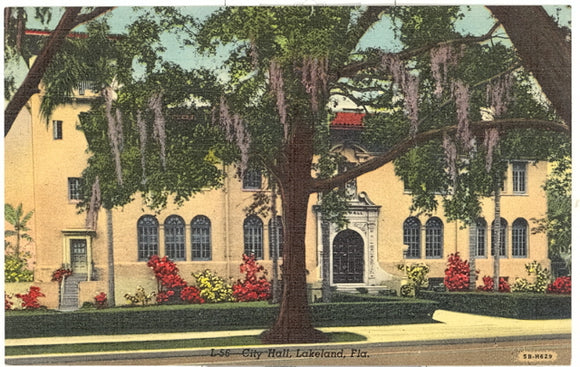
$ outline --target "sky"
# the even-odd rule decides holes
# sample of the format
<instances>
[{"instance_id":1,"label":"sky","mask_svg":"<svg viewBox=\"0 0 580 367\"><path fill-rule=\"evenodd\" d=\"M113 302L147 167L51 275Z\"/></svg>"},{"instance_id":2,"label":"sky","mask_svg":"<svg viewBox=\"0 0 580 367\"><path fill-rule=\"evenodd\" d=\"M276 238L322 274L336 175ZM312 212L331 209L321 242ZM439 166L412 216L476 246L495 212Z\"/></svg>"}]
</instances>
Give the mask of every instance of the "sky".
<instances>
[{"instance_id":1,"label":"sky","mask_svg":"<svg viewBox=\"0 0 580 367\"><path fill-rule=\"evenodd\" d=\"M227 58L228 50L224 48L218 50L217 55L208 57L198 55L194 58L189 56L193 49L185 50L175 36L166 34L162 41L167 50L164 56L167 60L175 62L188 69L196 67L206 67L210 68L217 64L221 64ZM481 35L486 33L494 23L489 11L481 5L461 6L461 8L466 16L455 24L457 31L463 34ZM390 20L386 19L376 24L361 40L359 48L376 47L392 52L400 51L402 47L396 42ZM112 32L120 34L125 33L125 27L137 18L143 11L135 11L133 7L122 6L115 9L106 15L111 27ZM214 6L181 7L184 12L203 19L218 8ZM558 14L562 24L566 24L571 18L571 10L563 6L546 6L547 11L553 15ZM29 23L29 27L43 29L43 25L32 19ZM49 28L54 27L59 18L59 14L55 13ZM302 3L308 4L321 3L312 1L296 1L291 3L297 4ZM252 0L243 2L249 5ZM189 57L183 57L186 51ZM80 26L76 31L83 31ZM228 1L228 3L236 3L236 1ZM334 0L334 4L342 2ZM224 3L215 1L212 3ZM268 3L263 1L260 3Z\"/></svg>"}]
</instances>

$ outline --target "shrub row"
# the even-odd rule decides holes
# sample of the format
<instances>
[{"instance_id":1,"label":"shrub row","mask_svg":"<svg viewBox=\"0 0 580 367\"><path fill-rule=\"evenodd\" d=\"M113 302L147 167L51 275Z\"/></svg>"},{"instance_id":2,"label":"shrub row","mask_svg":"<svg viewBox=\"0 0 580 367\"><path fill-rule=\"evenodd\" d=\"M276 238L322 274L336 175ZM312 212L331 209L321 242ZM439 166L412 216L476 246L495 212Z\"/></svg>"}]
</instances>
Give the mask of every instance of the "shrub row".
<instances>
[{"instance_id":1,"label":"shrub row","mask_svg":"<svg viewBox=\"0 0 580 367\"><path fill-rule=\"evenodd\" d=\"M396 296L387 296L375 294L343 293L345 292L332 292L332 302L395 302L405 302L409 301L409 298L398 297Z\"/></svg>"},{"instance_id":2,"label":"shrub row","mask_svg":"<svg viewBox=\"0 0 580 367\"><path fill-rule=\"evenodd\" d=\"M439 302L439 308L447 310L493 316L523 319L562 319L571 317L571 299L570 295L543 294L525 293L498 293L476 292L441 292L423 291L419 294L421 298Z\"/></svg>"},{"instance_id":3,"label":"shrub row","mask_svg":"<svg viewBox=\"0 0 580 367\"><path fill-rule=\"evenodd\" d=\"M6 314L5 334L7 338L18 338L60 336L129 334L242 329L271 327L278 314L278 305L271 305L265 302L201 305L147 306L136 308L116 308L100 310L81 310L67 313L53 312L44 312L16 311ZM429 321L436 308L436 303L422 300L415 302L334 303L311 305L313 323L317 326L348 325L369 325Z\"/></svg>"}]
</instances>

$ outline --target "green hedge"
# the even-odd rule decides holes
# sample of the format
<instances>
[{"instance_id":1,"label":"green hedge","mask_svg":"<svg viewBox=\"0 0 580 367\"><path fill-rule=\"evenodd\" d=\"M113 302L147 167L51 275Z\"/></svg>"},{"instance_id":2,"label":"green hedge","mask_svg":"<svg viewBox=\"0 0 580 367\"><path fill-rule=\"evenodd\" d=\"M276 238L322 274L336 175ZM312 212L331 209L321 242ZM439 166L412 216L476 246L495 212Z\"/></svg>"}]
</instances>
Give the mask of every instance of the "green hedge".
<instances>
[{"instance_id":1,"label":"green hedge","mask_svg":"<svg viewBox=\"0 0 580 367\"><path fill-rule=\"evenodd\" d=\"M535 294L533 293L502 293L480 292L438 292L424 291L420 293L420 297L426 299L438 302L439 308L453 311L470 313L493 316L523 319L558 319L571 318L571 299L570 295Z\"/></svg>"},{"instance_id":2,"label":"green hedge","mask_svg":"<svg viewBox=\"0 0 580 367\"><path fill-rule=\"evenodd\" d=\"M206 305L154 306L124 308L114 308L102 310L81 310L73 312L11 311L6 313L5 334L7 338L17 338L82 335L103 335L149 333L267 328L272 325L278 315L278 305L270 305L264 302L230 303ZM311 305L314 326L351 325L368 325L421 322L429 322L436 307L436 303L422 300L416 302L394 303L377 302L371 303L336 303Z\"/></svg>"},{"instance_id":3,"label":"green hedge","mask_svg":"<svg viewBox=\"0 0 580 367\"><path fill-rule=\"evenodd\" d=\"M386 296L374 294L347 293L340 292L332 292L332 302L366 302L364 301L373 302L406 302L410 300L409 298L400 297L394 296Z\"/></svg>"}]
</instances>

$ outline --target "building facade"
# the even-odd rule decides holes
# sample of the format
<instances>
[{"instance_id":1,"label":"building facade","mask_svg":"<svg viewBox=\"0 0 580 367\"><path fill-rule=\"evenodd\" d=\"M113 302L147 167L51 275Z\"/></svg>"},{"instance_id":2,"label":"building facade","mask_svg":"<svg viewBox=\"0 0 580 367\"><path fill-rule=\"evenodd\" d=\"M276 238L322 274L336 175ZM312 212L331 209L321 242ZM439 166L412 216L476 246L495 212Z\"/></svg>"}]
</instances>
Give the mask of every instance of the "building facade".
<instances>
[{"instance_id":1,"label":"building facade","mask_svg":"<svg viewBox=\"0 0 580 367\"><path fill-rule=\"evenodd\" d=\"M170 204L160 212L149 211L138 197L128 205L111 211L113 253L110 259L108 252L107 214L101 209L95 228L86 228L84 213L79 214L77 204L81 200L80 179L88 160L87 145L83 132L77 129L79 113L88 110L88 100L83 92L75 95L71 103L57 108L47 122L42 119L39 111L41 95L33 96L5 139L5 201L14 205L22 203L25 211L35 210L30 222L35 281L49 295L44 301L49 308L62 307L62 296L50 276L57 268L70 267L78 277L77 307L92 299L98 291L108 292L110 279L113 274L116 304L125 304L124 293L134 294L139 285L149 292L156 289L155 278L146 263L150 255L168 256L176 262L183 277L192 283L191 273L209 269L227 279L240 279L239 266L243 253L253 253L268 270L272 265L272 259L282 246L280 226L272 226L272 218L246 215L245 208L252 202L254 194L267 186L259 173L248 174L242 181L229 174L221 188L203 191L181 206ZM398 290L404 280L398 264L424 263L430 266L429 277L443 279L448 254L458 252L465 259L472 253L480 277L493 274L493 259L491 245L494 204L492 198L484 200L482 216L473 227L464 228L460 222L447 222L441 208L430 216L410 213L411 196L395 173L392 163L349 182L346 188L349 196L348 226L342 229L330 224L328 239L330 244L331 284L341 289L369 288ZM501 200L502 221L500 273L511 281L527 275L524 265L534 260L550 267L546 234L531 234L531 219L544 217L546 210L546 198L542 186L548 174L547 162L511 161ZM311 195L306 235L308 283L319 284L322 276L322 248L324 239L317 195ZM334 149L343 154L352 162L364 161L369 155L362 147L337 143ZM334 123L337 130L362 125L362 116L338 113Z\"/></svg>"}]
</instances>

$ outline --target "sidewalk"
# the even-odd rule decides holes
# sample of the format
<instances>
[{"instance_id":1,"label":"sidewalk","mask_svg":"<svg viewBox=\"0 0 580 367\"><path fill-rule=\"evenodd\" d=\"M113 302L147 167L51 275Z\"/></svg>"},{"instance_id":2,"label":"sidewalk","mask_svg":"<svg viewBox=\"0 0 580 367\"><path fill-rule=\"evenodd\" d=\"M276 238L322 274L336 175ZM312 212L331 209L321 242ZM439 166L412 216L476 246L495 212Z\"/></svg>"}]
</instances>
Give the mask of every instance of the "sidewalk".
<instances>
[{"instance_id":1,"label":"sidewalk","mask_svg":"<svg viewBox=\"0 0 580 367\"><path fill-rule=\"evenodd\" d=\"M371 345L453 344L459 342L480 341L515 340L538 338L550 339L571 337L571 329L572 323L570 319L558 320L522 320L475 315L441 310L437 310L432 318L439 323L377 326L341 327L325 327L319 329L325 332L350 332L366 336L367 341L346 343L351 346L356 345ZM231 336L250 335L258 335L264 330L238 330L234 331L221 331L155 334L120 335L63 337L12 339L5 340L5 346L68 344L100 343L107 342L150 341L190 339L204 339ZM186 352L182 349L170 350L149 350L137 351L141 354L177 351ZM211 348L191 348L186 351L192 354L209 350ZM107 352L89 353L92 356L111 354L120 355L116 352ZM11 356L6 358L6 362L15 361L26 356ZM50 357L48 355L37 355L30 358ZM265 348L265 344L250 347ZM339 346L344 343L333 343L332 346ZM230 346L226 348L234 349L238 347ZM245 349L250 346L238 346Z\"/></svg>"}]
</instances>

